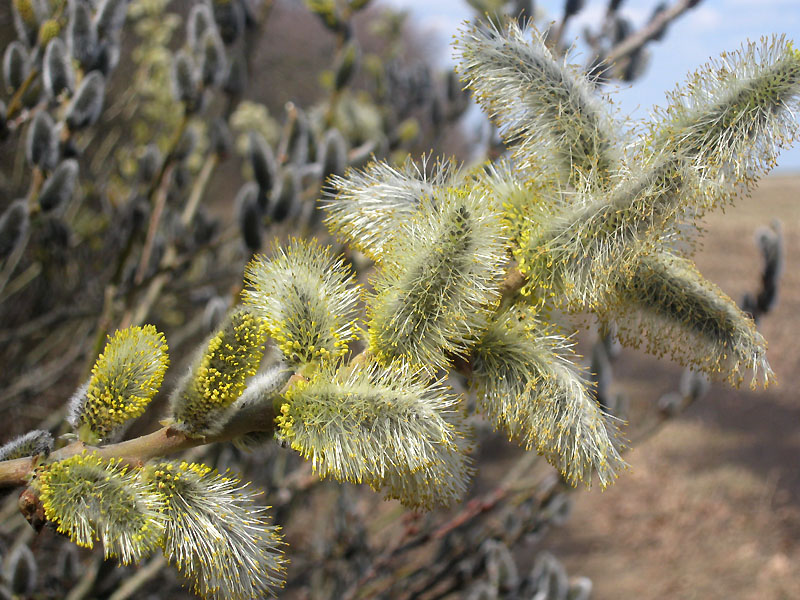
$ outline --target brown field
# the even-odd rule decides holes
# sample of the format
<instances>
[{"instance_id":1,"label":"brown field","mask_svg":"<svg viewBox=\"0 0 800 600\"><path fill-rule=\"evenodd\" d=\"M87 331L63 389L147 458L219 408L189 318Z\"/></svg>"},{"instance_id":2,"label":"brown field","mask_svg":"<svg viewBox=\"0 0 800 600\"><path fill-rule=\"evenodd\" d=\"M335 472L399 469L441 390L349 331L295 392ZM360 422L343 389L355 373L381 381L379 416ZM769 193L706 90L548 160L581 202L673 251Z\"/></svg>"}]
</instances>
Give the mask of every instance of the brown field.
<instances>
[{"instance_id":1,"label":"brown field","mask_svg":"<svg viewBox=\"0 0 800 600\"><path fill-rule=\"evenodd\" d=\"M785 266L778 305L759 327L769 343L768 355L778 381L766 390L733 389L715 383L708 395L627 455L631 468L610 489L577 494L574 512L562 531L552 533L547 548L563 561L571 575L586 575L594 581L594 599L779 599L800 598L800 399L796 391L800 388L800 269L796 266L800 251L800 176L775 176L765 179L753 195L725 212L709 217L705 241L696 258L701 271L735 299L758 286L759 260L753 241L753 229L777 217L782 222L785 242ZM674 390L681 371L678 366L627 350L615 365L615 387L635 401L655 402L661 394Z\"/></svg>"}]
</instances>

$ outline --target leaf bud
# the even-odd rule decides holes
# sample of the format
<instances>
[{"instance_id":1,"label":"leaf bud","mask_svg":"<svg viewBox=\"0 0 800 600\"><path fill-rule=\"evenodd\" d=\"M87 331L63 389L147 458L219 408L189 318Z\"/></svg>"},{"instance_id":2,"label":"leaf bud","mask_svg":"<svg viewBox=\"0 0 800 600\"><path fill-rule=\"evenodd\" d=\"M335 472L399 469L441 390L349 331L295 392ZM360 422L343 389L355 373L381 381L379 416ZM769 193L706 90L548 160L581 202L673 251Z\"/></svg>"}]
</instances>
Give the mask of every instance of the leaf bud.
<instances>
[{"instance_id":1,"label":"leaf bud","mask_svg":"<svg viewBox=\"0 0 800 600\"><path fill-rule=\"evenodd\" d=\"M248 250L252 252L256 252L261 249L262 241L261 220L262 212L259 203L259 190L257 185L253 182L249 182L244 184L237 194L235 202L237 218L239 225L242 237Z\"/></svg>"},{"instance_id":2,"label":"leaf bud","mask_svg":"<svg viewBox=\"0 0 800 600\"><path fill-rule=\"evenodd\" d=\"M72 92L74 85L74 74L65 44L60 38L55 38L49 43L45 52L43 63L43 76L44 88L46 92L51 99L55 99L62 91Z\"/></svg>"},{"instance_id":3,"label":"leaf bud","mask_svg":"<svg viewBox=\"0 0 800 600\"><path fill-rule=\"evenodd\" d=\"M4 140L7 136L9 132L7 122L7 108L4 102L0 100L0 141Z\"/></svg>"},{"instance_id":4,"label":"leaf bud","mask_svg":"<svg viewBox=\"0 0 800 600\"><path fill-rule=\"evenodd\" d=\"M197 131L192 127L188 127L182 134L178 142L172 152L172 158L176 161L184 161L190 156L197 146L198 138ZM178 187L183 187L182 185Z\"/></svg>"},{"instance_id":5,"label":"leaf bud","mask_svg":"<svg viewBox=\"0 0 800 600\"><path fill-rule=\"evenodd\" d=\"M245 14L240 3L234 0L211 0L213 15L218 27L220 35L225 44L229 45L239 38L244 29L245 21Z\"/></svg>"},{"instance_id":6,"label":"leaf bud","mask_svg":"<svg viewBox=\"0 0 800 600\"><path fill-rule=\"evenodd\" d=\"M138 169L137 174L141 182L147 183L152 182L161 168L162 160L161 152L156 144L148 144L143 150L138 160Z\"/></svg>"},{"instance_id":7,"label":"leaf bud","mask_svg":"<svg viewBox=\"0 0 800 600\"><path fill-rule=\"evenodd\" d=\"M36 44L39 27L39 23L42 16L42 12L41 8L35 0L12 0L13 19L18 38L28 46L33 46Z\"/></svg>"},{"instance_id":8,"label":"leaf bud","mask_svg":"<svg viewBox=\"0 0 800 600\"><path fill-rule=\"evenodd\" d=\"M12 253L24 240L28 230L29 222L27 203L25 199L17 199L12 203L0 217L0 259L4 259Z\"/></svg>"},{"instance_id":9,"label":"leaf bud","mask_svg":"<svg viewBox=\"0 0 800 600\"><path fill-rule=\"evenodd\" d=\"M27 136L26 153L28 161L31 166L35 166L47 171L53 168L58 160L59 149L58 144L58 137L54 123L50 115L45 111L38 111L28 130Z\"/></svg>"},{"instance_id":10,"label":"leaf bud","mask_svg":"<svg viewBox=\"0 0 800 600\"><path fill-rule=\"evenodd\" d=\"M29 71L29 58L28 53L24 45L20 42L15 40L8 45L4 53L3 60L3 73L5 86L10 91L14 91L20 88L27 76Z\"/></svg>"},{"instance_id":11,"label":"leaf bud","mask_svg":"<svg viewBox=\"0 0 800 600\"><path fill-rule=\"evenodd\" d=\"M203 85L209 87L218 85L223 82L227 73L227 59L222 41L218 33L214 30L210 29L203 34L200 64L201 78Z\"/></svg>"},{"instance_id":12,"label":"leaf bud","mask_svg":"<svg viewBox=\"0 0 800 600\"><path fill-rule=\"evenodd\" d=\"M29 547L25 544L19 544L7 558L4 570L4 578L8 583L12 593L16 596L28 597L34 592L36 585L38 570L36 562L33 554Z\"/></svg>"},{"instance_id":13,"label":"leaf bud","mask_svg":"<svg viewBox=\"0 0 800 600\"><path fill-rule=\"evenodd\" d=\"M46 212L51 211L66 203L73 196L79 170L78 163L75 159L69 159L61 162L58 166L43 184L38 200L41 209Z\"/></svg>"},{"instance_id":14,"label":"leaf bud","mask_svg":"<svg viewBox=\"0 0 800 600\"><path fill-rule=\"evenodd\" d=\"M282 222L294 214L299 206L299 182L296 172L291 168L286 168L283 173L280 184L277 188L273 190L271 212L270 216L274 222Z\"/></svg>"},{"instance_id":15,"label":"leaf bud","mask_svg":"<svg viewBox=\"0 0 800 600\"><path fill-rule=\"evenodd\" d=\"M254 177L259 187L261 194L266 197L275 185L277 169L275 158L271 147L260 133L252 130L249 134L248 157L252 168ZM266 206L261 207L266 209Z\"/></svg>"},{"instance_id":16,"label":"leaf bud","mask_svg":"<svg viewBox=\"0 0 800 600\"><path fill-rule=\"evenodd\" d=\"M566 0L565 5L564 12L565 18L571 17L583 9L585 5L585 0Z\"/></svg>"},{"instance_id":17,"label":"leaf bud","mask_svg":"<svg viewBox=\"0 0 800 600\"><path fill-rule=\"evenodd\" d=\"M78 131L94 124L99 118L102 112L105 92L105 79L99 71L92 71L83 79L67 109L66 116L66 123L71 131Z\"/></svg>"},{"instance_id":18,"label":"leaf bud","mask_svg":"<svg viewBox=\"0 0 800 600\"><path fill-rule=\"evenodd\" d=\"M93 22L90 8L86 3L79 1L70 2L70 12L66 35L67 45L70 54L84 70L88 70L93 65L98 49L97 31Z\"/></svg>"},{"instance_id":19,"label":"leaf bud","mask_svg":"<svg viewBox=\"0 0 800 600\"><path fill-rule=\"evenodd\" d=\"M123 26L126 16L128 0L102 0L96 12L95 20L98 36L102 39L111 39L115 37Z\"/></svg>"},{"instance_id":20,"label":"leaf bud","mask_svg":"<svg viewBox=\"0 0 800 600\"><path fill-rule=\"evenodd\" d=\"M199 100L199 74L192 58L184 52L179 52L175 57L172 72L172 77L173 93L176 99L184 103L187 111L192 112L198 108Z\"/></svg>"},{"instance_id":21,"label":"leaf bud","mask_svg":"<svg viewBox=\"0 0 800 600\"><path fill-rule=\"evenodd\" d=\"M196 52L200 50L200 44L203 37L206 32L211 29L216 31L216 25L208 5L203 3L195 3L191 9L187 21L187 41L190 48Z\"/></svg>"},{"instance_id":22,"label":"leaf bud","mask_svg":"<svg viewBox=\"0 0 800 600\"><path fill-rule=\"evenodd\" d=\"M347 166L347 145L344 138L338 129L329 129L325 134L320 144L320 148L318 152L318 159L322 166L321 179L322 183L326 184L330 176L342 176Z\"/></svg>"},{"instance_id":23,"label":"leaf bud","mask_svg":"<svg viewBox=\"0 0 800 600\"><path fill-rule=\"evenodd\" d=\"M238 96L242 94L247 84L247 65L241 57L237 56L231 60L228 70L223 90L231 96Z\"/></svg>"},{"instance_id":24,"label":"leaf bud","mask_svg":"<svg viewBox=\"0 0 800 600\"><path fill-rule=\"evenodd\" d=\"M233 144L232 135L227 123L223 118L216 118L211 125L209 136L211 149L219 158L223 160L229 156L232 150Z\"/></svg>"}]
</instances>

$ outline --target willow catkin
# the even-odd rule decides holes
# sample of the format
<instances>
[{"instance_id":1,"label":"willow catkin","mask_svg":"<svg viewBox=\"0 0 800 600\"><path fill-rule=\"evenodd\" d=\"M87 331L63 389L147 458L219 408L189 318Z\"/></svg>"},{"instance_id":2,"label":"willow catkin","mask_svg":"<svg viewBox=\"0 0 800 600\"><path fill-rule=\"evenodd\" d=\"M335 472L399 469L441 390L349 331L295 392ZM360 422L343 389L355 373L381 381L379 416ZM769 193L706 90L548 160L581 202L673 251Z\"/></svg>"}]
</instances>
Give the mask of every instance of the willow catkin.
<instances>
[{"instance_id":1,"label":"willow catkin","mask_svg":"<svg viewBox=\"0 0 800 600\"><path fill-rule=\"evenodd\" d=\"M104 100L106 83L103 74L98 71L92 71L83 79L67 109L65 121L71 131L77 131L90 126L97 122L102 112Z\"/></svg>"}]
</instances>

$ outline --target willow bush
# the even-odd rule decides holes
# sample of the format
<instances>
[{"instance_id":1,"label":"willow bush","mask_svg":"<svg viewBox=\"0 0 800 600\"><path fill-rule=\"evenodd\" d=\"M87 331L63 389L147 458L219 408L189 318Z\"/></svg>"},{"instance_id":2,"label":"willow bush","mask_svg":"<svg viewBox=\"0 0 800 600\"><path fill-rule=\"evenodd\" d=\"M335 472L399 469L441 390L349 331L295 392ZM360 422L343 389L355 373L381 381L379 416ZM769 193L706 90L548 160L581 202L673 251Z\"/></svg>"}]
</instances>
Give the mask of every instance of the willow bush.
<instances>
[{"instance_id":1,"label":"willow bush","mask_svg":"<svg viewBox=\"0 0 800 600\"><path fill-rule=\"evenodd\" d=\"M472 424L477 414L556 468L563 483L608 486L624 470L622 426L572 352L573 313L593 313L604 326L617 325L621 341L670 356L708 377L765 386L772 379L764 342L750 315L698 272L691 259L694 226L702 215L747 193L797 134L794 116L800 91L800 52L781 36L751 42L708 63L673 91L651 122L628 127L582 68L563 59L541 30L512 20L464 25L454 45L462 82L497 125L509 154L477 166L452 159L380 160L408 147L407 130L419 124L420 99L394 96L393 103L371 104L351 86L361 58L350 20L367 2L309 3L339 42L326 99L311 112L290 104L282 128L260 107L241 100L247 30L258 18L251 2L201 2L190 9L183 49L166 50L175 25L158 2L134 2L142 43L133 61L145 72L172 85L134 90L137 110L119 115L145 142L134 161L111 150L105 158L89 133L107 109L108 79L119 61L126 2L15 2L12 7L18 36L3 55L5 86L13 95L2 107L4 134L17 136L27 164L29 189L25 197L10 203L0 219L3 285L10 297L35 289L52 259L40 237L47 214L88 244L72 243L66 262L76 275L81 259L109 255L94 333L96 361L58 419L72 428L52 439L58 424L29 432L0 448L0 486L24 488L18 505L35 529L49 524L79 546L102 545L104 556L128 566L160 552L201 597L243 599L277 595L289 573L281 528L247 482L200 461L209 446L220 441L251 449L273 442L309 461L317 478L365 485L417 512L460 504L474 471ZM168 339L156 326L142 323L175 282L197 289L206 275L202 255L224 259L225 236L197 216L208 178L234 145L228 126L236 128L249 179L236 196L233 235L241 257L259 251L266 227L287 222L268 252L251 257L233 309L217 297L199 318L213 330L197 349L178 359L185 367L182 377L170 379ZM490 583L478 582L471 595L555 591L553 597L588 595L587 581L569 582L556 558L541 554L530 577L521 579L504 542L489 540L475 545ZM516 539L564 516L565 496L552 493L541 508L505 528ZM79 183L102 187L85 179L83 162L107 176L106 201L79 208L72 198ZM130 436L127 428L146 413L163 386L173 389L159 430ZM22 594L30 590L31 557L17 550L9 585ZM339 597L356 597L381 566L380 560L360 572ZM464 109L459 93L449 91L451 120ZM164 139L152 131L155 121L173 128ZM434 129L442 98L428 105ZM170 461L165 456L192 449L192 456ZM338 241L324 238L320 218ZM303 239L302 231L316 232L323 240ZM380 83L390 76L375 63ZM100 147L113 150L117 136Z\"/></svg>"}]
</instances>

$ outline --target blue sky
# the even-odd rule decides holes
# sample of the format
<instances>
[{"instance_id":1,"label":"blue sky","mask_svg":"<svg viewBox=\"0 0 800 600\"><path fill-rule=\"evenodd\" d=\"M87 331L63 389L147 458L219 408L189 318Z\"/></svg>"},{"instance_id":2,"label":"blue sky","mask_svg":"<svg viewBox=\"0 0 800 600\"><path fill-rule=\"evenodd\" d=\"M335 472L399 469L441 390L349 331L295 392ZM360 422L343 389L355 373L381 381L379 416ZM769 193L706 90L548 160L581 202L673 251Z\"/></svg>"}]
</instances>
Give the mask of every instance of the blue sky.
<instances>
[{"instance_id":1,"label":"blue sky","mask_svg":"<svg viewBox=\"0 0 800 600\"><path fill-rule=\"evenodd\" d=\"M623 113L639 119L646 118L652 106L665 104L664 93L685 79L686 74L725 50L737 49L747 39L755 40L763 36L773 34L785 34L800 46L800 0L703 0L699 6L685 14L668 32L664 40L652 44L652 60L644 77L632 85L623 86L613 92L612 97ZM450 54L448 44L461 22L474 14L465 0L382 0L384 3L409 9L417 26L441 39L441 61L448 61ZM566 39L573 40L579 37L586 23L597 23L604 12L608 0L587 0L587 7L568 29ZM626 0L619 11L637 25L646 22L658 0ZM800 141L794 148L784 151L779 160L778 171L800 171ZM563 0L537 0L536 5L554 19L561 16L564 4Z\"/></svg>"}]
</instances>

